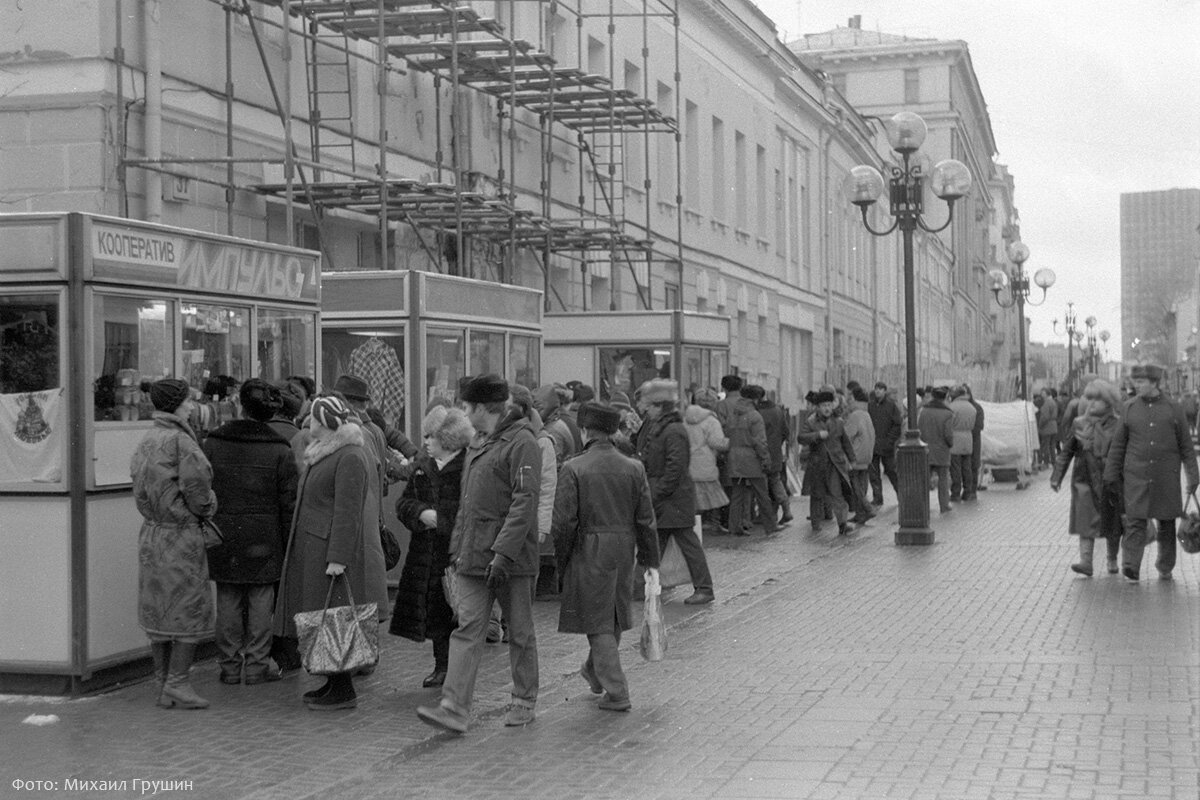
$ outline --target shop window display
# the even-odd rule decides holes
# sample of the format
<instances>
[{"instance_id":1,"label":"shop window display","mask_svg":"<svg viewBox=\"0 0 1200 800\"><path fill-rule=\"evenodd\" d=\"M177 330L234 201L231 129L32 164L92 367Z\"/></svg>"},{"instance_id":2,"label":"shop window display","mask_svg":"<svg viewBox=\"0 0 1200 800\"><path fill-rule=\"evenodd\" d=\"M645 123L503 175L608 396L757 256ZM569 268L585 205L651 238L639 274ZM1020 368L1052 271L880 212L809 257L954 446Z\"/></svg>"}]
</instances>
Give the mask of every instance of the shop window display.
<instances>
[{"instance_id":1,"label":"shop window display","mask_svg":"<svg viewBox=\"0 0 1200 800\"><path fill-rule=\"evenodd\" d=\"M278 382L291 375L302 375L315 378L316 318L311 312L300 312L270 309L259 309L257 319L258 343L258 377L271 382Z\"/></svg>"},{"instance_id":2,"label":"shop window display","mask_svg":"<svg viewBox=\"0 0 1200 800\"><path fill-rule=\"evenodd\" d=\"M149 419L153 411L152 405L139 387L142 381L153 381L169 376L173 368L174 338L173 305L163 300L96 294L94 306L95 331L92 339L94 376L92 384L93 388L94 417L96 421L132 421Z\"/></svg>"},{"instance_id":3,"label":"shop window display","mask_svg":"<svg viewBox=\"0 0 1200 800\"><path fill-rule=\"evenodd\" d=\"M599 348L600 376L600 398L606 402L614 391L622 391L632 398L637 389L646 381L656 378L671 378L670 351L665 349L643 348Z\"/></svg>"},{"instance_id":4,"label":"shop window display","mask_svg":"<svg viewBox=\"0 0 1200 800\"><path fill-rule=\"evenodd\" d=\"M428 395L426 399L426 404L440 398L453 403L457 401L459 380L466 375L465 332L460 329L445 329L429 328L426 337L427 367L426 383Z\"/></svg>"},{"instance_id":5,"label":"shop window display","mask_svg":"<svg viewBox=\"0 0 1200 800\"><path fill-rule=\"evenodd\" d=\"M469 365L470 375L480 375L492 373L500 375L504 375L504 346L505 334L500 332L477 330L471 330L470 337L471 355Z\"/></svg>"},{"instance_id":6,"label":"shop window display","mask_svg":"<svg viewBox=\"0 0 1200 800\"><path fill-rule=\"evenodd\" d=\"M57 295L0 295L0 428L12 437L0 452L0 483L56 483L62 481L62 460L65 413L59 358L61 324Z\"/></svg>"},{"instance_id":7,"label":"shop window display","mask_svg":"<svg viewBox=\"0 0 1200 800\"><path fill-rule=\"evenodd\" d=\"M398 329L343 330L326 328L322 333L323 387L332 387L339 375L350 374L362 378L371 388L373 406L379 409L385 420L401 428L405 425L405 387L404 334Z\"/></svg>"},{"instance_id":8,"label":"shop window display","mask_svg":"<svg viewBox=\"0 0 1200 800\"><path fill-rule=\"evenodd\" d=\"M539 341L538 337L511 334L509 338L509 379L513 382L531 389L537 388L540 382L538 349Z\"/></svg>"},{"instance_id":9,"label":"shop window display","mask_svg":"<svg viewBox=\"0 0 1200 800\"><path fill-rule=\"evenodd\" d=\"M199 403L191 421L200 435L240 416L237 401L239 384L249 376L250 354L249 310L245 308L186 303L181 307L182 335L183 377L198 394Z\"/></svg>"}]
</instances>

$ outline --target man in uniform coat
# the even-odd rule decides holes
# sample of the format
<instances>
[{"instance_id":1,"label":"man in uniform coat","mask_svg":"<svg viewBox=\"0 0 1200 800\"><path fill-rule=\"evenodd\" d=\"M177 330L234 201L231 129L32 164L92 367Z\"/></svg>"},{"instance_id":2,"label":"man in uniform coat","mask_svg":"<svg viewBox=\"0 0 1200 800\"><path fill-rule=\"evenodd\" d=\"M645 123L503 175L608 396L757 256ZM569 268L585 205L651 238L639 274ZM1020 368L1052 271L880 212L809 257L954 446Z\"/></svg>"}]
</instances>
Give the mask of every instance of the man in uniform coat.
<instances>
[{"instance_id":1,"label":"man in uniform coat","mask_svg":"<svg viewBox=\"0 0 1200 800\"><path fill-rule=\"evenodd\" d=\"M1105 486L1122 486L1127 522L1122 540L1122 572L1128 580L1138 580L1142 557L1148 534L1148 520L1156 519L1158 551L1156 565L1161 579L1170 579L1176 558L1175 519L1184 513L1178 484L1180 467L1185 471L1189 496L1196 491L1200 478L1190 430L1181 408L1162 393L1159 386L1163 371L1155 365L1137 365L1130 372L1137 395L1128 402L1109 451L1104 473Z\"/></svg>"}]
</instances>

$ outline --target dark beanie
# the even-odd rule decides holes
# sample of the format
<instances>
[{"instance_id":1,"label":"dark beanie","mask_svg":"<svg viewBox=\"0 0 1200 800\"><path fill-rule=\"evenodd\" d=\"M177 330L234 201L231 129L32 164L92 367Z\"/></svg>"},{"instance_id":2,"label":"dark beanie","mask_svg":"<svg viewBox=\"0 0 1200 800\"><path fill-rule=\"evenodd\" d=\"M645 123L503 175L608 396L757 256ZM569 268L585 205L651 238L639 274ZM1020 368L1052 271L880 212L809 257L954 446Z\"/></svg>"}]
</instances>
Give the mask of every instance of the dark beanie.
<instances>
[{"instance_id":1,"label":"dark beanie","mask_svg":"<svg viewBox=\"0 0 1200 800\"><path fill-rule=\"evenodd\" d=\"M762 386L751 384L745 384L738 390L741 397L757 401L765 397L765 390Z\"/></svg>"},{"instance_id":2,"label":"dark beanie","mask_svg":"<svg viewBox=\"0 0 1200 800\"><path fill-rule=\"evenodd\" d=\"M621 412L609 405L587 400L581 404L578 410L577 423L580 428L607 434L614 434L618 431L621 419Z\"/></svg>"},{"instance_id":3,"label":"dark beanie","mask_svg":"<svg viewBox=\"0 0 1200 800\"><path fill-rule=\"evenodd\" d=\"M182 380L173 378L165 378L147 385L143 382L142 390L148 393L155 410L172 413L187 399L190 393L190 386Z\"/></svg>"},{"instance_id":4,"label":"dark beanie","mask_svg":"<svg viewBox=\"0 0 1200 800\"><path fill-rule=\"evenodd\" d=\"M484 403L504 402L509 399L510 391L507 381L495 374L486 374L473 379L462 389L461 396L462 401L479 404Z\"/></svg>"}]
</instances>

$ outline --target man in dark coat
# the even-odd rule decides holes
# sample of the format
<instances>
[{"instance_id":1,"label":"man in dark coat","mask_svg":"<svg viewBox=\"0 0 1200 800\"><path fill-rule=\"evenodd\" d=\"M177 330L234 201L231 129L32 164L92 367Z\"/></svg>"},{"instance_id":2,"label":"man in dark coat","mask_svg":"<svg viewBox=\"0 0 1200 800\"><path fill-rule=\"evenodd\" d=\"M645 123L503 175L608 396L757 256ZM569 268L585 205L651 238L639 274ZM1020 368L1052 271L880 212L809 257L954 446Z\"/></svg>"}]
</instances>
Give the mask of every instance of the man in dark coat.
<instances>
[{"instance_id":1,"label":"man in dark coat","mask_svg":"<svg viewBox=\"0 0 1200 800\"><path fill-rule=\"evenodd\" d=\"M1132 379L1137 395L1125 404L1125 410L1110 447L1104 473L1104 484L1115 489L1122 486L1127 521L1121 543L1123 575L1130 580L1138 580L1143 552L1147 540L1148 520L1156 519L1158 552L1156 565L1161 579L1170 579L1176 558L1175 519L1184 513L1179 488L1179 472L1182 465L1186 475L1188 496L1194 493L1200 483L1200 477L1190 430L1181 408L1161 392L1159 385L1163 371L1155 365L1138 365L1132 369Z\"/></svg>"},{"instance_id":2,"label":"man in dark coat","mask_svg":"<svg viewBox=\"0 0 1200 800\"><path fill-rule=\"evenodd\" d=\"M881 468L898 496L898 475L896 467L896 449L902 435L904 424L901 409L889 394L887 384L878 380L868 402L868 412L871 418L875 432L874 454L868 470L868 478L872 495L871 504L878 507L883 504Z\"/></svg>"},{"instance_id":3,"label":"man in dark coat","mask_svg":"<svg viewBox=\"0 0 1200 800\"><path fill-rule=\"evenodd\" d=\"M251 685L280 679L280 673L270 660L275 586L280 578L296 497L298 472L288 440L276 433L268 423L282 404L279 390L258 378L247 380L239 390L243 418L226 423L209 434L202 447L213 468L213 487L219 507L215 520L224 537L223 543L208 550L209 572L217 587L215 636L221 683Z\"/></svg>"},{"instance_id":4,"label":"man in dark coat","mask_svg":"<svg viewBox=\"0 0 1200 800\"><path fill-rule=\"evenodd\" d=\"M519 408L508 408L509 383L493 373L475 378L465 385L460 398L466 403L467 416L479 434L470 446L464 463L460 507L451 538L451 558L456 568L458 593L458 626L451 636L448 668L439 705L418 707L417 714L426 723L462 734L468 727L471 703L493 603L498 599L508 627L513 693L504 724L519 727L534 721L539 682L536 638L533 619L533 586L539 567L537 511L543 457L532 426Z\"/></svg>"},{"instance_id":5,"label":"man in dark coat","mask_svg":"<svg viewBox=\"0 0 1200 800\"><path fill-rule=\"evenodd\" d=\"M585 452L567 462L560 473L555 499L553 531L560 572L564 577L558 631L587 634L590 652L580 671L594 693L604 692L598 708L625 712L631 708L628 686L619 658L620 635L633 627L632 603L634 562L646 570L658 568L659 554L652 499L644 465L621 454L610 441L621 423L621 413L617 408L588 401L580 405L577 418L585 439Z\"/></svg>"},{"instance_id":6,"label":"man in dark coat","mask_svg":"<svg viewBox=\"0 0 1200 800\"><path fill-rule=\"evenodd\" d=\"M776 518L768 489L767 477L772 466L763 419L756 408L756 403L763 395L762 387L746 385L739 390L739 400L731 409L724 431L729 441L729 448L726 452L727 470L732 486L730 501L729 529L735 536L748 534L755 500L757 502L757 522L768 535L777 531Z\"/></svg>"},{"instance_id":7,"label":"man in dark coat","mask_svg":"<svg viewBox=\"0 0 1200 800\"><path fill-rule=\"evenodd\" d=\"M714 601L713 585L702 543L694 532L695 502L694 489L689 470L690 460L690 442L677 406L679 401L678 384L672 380L654 379L642 386L640 398L646 411L645 420L638 433L637 452L646 469L657 523L660 553L665 550L668 540L673 536L688 567L694 591L684 602L688 604L706 604Z\"/></svg>"},{"instance_id":8,"label":"man in dark coat","mask_svg":"<svg viewBox=\"0 0 1200 800\"><path fill-rule=\"evenodd\" d=\"M920 410L918 417L918 428L922 441L927 445L930 471L932 477L936 478L940 513L946 513L951 510L950 495L950 476L951 448L953 444L953 413L947 405L948 387L933 387L929 393L930 398Z\"/></svg>"},{"instance_id":9,"label":"man in dark coat","mask_svg":"<svg viewBox=\"0 0 1200 800\"><path fill-rule=\"evenodd\" d=\"M853 457L853 445L845 432L844 421L835 414L836 396L832 391L823 390L813 393L812 399L817 409L805 418L797 438L799 443L809 447L805 486L813 504L810 513L813 532L819 531L825 508L830 508L839 526L839 535L846 535L852 527L847 520L849 506L845 497L854 495L849 472Z\"/></svg>"},{"instance_id":10,"label":"man in dark coat","mask_svg":"<svg viewBox=\"0 0 1200 800\"><path fill-rule=\"evenodd\" d=\"M739 392L745 382L742 378L735 374L731 374L721 377L720 384L723 396L716 404L713 411L721 424L722 430L726 430L734 406L740 397ZM732 496L732 481L729 476L727 454L718 454L717 461L719 476L719 480L723 489L728 496ZM724 528L728 528L729 520L730 504L726 504L720 510L719 524Z\"/></svg>"},{"instance_id":11,"label":"man in dark coat","mask_svg":"<svg viewBox=\"0 0 1200 800\"><path fill-rule=\"evenodd\" d=\"M982 432L984 428L984 411L981 405L974 399L972 390L969 385L964 384L962 387L965 392L965 397L975 410L976 414L975 420L972 430L972 467L975 478L975 490L971 494L972 499L976 499L978 491L981 487L982 443Z\"/></svg>"},{"instance_id":12,"label":"man in dark coat","mask_svg":"<svg viewBox=\"0 0 1200 800\"><path fill-rule=\"evenodd\" d=\"M767 449L770 460L770 469L767 478L767 486L773 506L771 519L785 525L792 520L784 472L784 451L788 437L787 422L785 410L766 397L762 387L755 387L759 394L756 407L763 420ZM782 517L778 512L782 509Z\"/></svg>"}]
</instances>

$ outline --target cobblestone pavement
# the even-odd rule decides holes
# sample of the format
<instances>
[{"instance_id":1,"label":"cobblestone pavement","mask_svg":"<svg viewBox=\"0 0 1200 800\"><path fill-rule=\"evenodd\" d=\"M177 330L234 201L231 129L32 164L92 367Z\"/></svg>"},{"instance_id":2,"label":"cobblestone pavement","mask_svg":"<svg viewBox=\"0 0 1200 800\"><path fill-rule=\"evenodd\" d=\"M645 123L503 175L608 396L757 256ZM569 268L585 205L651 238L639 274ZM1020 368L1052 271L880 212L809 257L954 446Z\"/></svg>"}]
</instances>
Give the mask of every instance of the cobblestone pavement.
<instances>
[{"instance_id":1,"label":"cobblestone pavement","mask_svg":"<svg viewBox=\"0 0 1200 800\"><path fill-rule=\"evenodd\" d=\"M669 650L663 663L643 663L628 638L622 649L635 707L628 715L599 711L576 671L586 651L584 637L555 634L557 603L536 603L543 686L535 724L519 729L502 726L508 688L506 649L490 645L477 690L472 730L460 738L420 724L414 706L435 701L437 691L418 688L432 661L428 647L384 635L384 659L373 677L358 680L358 710L318 714L303 709L298 695L316 683L303 675L256 687L223 687L211 661L195 668L197 688L214 702L207 712L167 712L154 707L148 683L80 700L0 697L0 797L18 797L13 780L53 780L57 789L42 796L133 797L133 780L191 781L195 796L252 800L318 798L814 798L1198 798L1200 792L1200 557L1181 553L1174 581L1073 576L1075 540L1065 533L1068 497L1050 492L1044 473L1027 492L997 484L978 501L932 519L938 542L932 547L894 547L894 507L849 537L809 533L801 500L795 524L774 539L715 537L708 544L718 600L709 607L684 607L685 586L668 599ZM126 789L68 791L66 780L129 782ZM59 723L37 727L20 723L30 714L57 714ZM1154 575L1151 546L1141 573Z\"/></svg>"}]
</instances>

